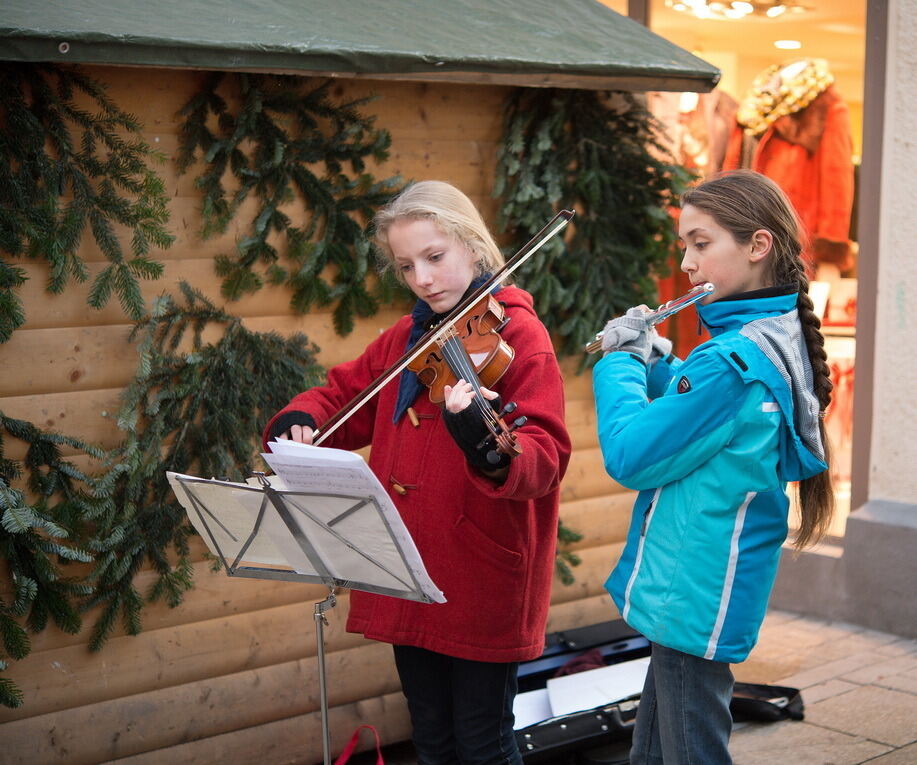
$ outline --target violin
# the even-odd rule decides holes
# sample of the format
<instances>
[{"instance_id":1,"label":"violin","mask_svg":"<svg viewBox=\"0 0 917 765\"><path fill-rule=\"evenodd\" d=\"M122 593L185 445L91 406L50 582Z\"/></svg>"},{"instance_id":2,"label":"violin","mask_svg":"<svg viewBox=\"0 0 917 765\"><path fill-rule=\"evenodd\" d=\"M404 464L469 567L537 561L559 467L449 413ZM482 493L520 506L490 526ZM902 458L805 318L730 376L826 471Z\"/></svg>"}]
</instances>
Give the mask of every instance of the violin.
<instances>
[{"instance_id":1,"label":"violin","mask_svg":"<svg viewBox=\"0 0 917 765\"><path fill-rule=\"evenodd\" d=\"M470 405L477 406L490 433L478 446L479 450L493 439L496 448L487 453L486 460L496 466L500 454L507 454L511 459L522 452L512 432L526 423L527 417L518 417L508 426L502 417L515 411L516 403L508 402L498 414L480 392L482 385L489 388L502 377L514 357L514 351L498 333L508 322L503 305L491 294L487 294L476 303L441 337L431 344L407 366L429 390L429 398L433 403L442 404L445 399L445 385L454 386L460 378L469 382L476 393Z\"/></svg>"},{"instance_id":2,"label":"violin","mask_svg":"<svg viewBox=\"0 0 917 765\"><path fill-rule=\"evenodd\" d=\"M458 334L456 326L499 283L506 279L549 240L565 227L574 216L573 210L561 210L558 214L484 283L463 300L437 325L428 332L406 353L318 429L313 435L313 445L319 445L341 426L387 383L394 379L418 357L426 354L449 335ZM473 401L495 415L495 420L481 408L487 422L499 427L499 434L492 434L498 444L509 448L508 439L515 441L509 426L502 424L502 416L497 414L480 393L479 383ZM455 378L462 377L475 385L476 374L471 379L463 374ZM469 354L462 347L466 359ZM506 408L512 406L511 412L515 406L508 403Z\"/></svg>"},{"instance_id":3,"label":"violin","mask_svg":"<svg viewBox=\"0 0 917 765\"><path fill-rule=\"evenodd\" d=\"M503 306L489 293L472 307L467 314L454 324L452 330L427 347L424 352L407 365L408 369L415 372L420 380L429 390L429 398L434 403L443 404L445 397L444 386L454 386L459 377L474 382L464 375L469 369L464 357L470 361L474 374L483 385L489 388L501 378L514 357L514 351L502 338L499 333L508 321Z\"/></svg>"}]
</instances>

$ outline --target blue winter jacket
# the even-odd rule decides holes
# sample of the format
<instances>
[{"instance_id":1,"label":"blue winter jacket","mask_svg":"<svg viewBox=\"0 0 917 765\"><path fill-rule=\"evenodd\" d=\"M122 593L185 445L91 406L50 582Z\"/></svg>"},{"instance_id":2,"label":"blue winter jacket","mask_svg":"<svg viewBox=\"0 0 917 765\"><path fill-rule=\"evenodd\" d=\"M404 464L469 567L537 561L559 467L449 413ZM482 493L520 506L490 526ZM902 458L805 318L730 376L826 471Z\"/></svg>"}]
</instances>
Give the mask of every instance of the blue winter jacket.
<instances>
[{"instance_id":1,"label":"blue winter jacket","mask_svg":"<svg viewBox=\"0 0 917 765\"><path fill-rule=\"evenodd\" d=\"M649 401L646 365L626 352L610 353L595 366L594 383L600 441L607 473L626 487L639 490L624 551L606 585L626 622L653 642L697 656L723 662L742 662L754 646L774 581L781 547L787 535L788 501L785 484L826 470L818 425L818 403L812 392L812 374L796 310L797 293L778 288L747 293L697 307L712 339L694 349L684 362L674 362L663 395ZM664 370L654 369L650 380L668 377Z\"/></svg>"}]
</instances>

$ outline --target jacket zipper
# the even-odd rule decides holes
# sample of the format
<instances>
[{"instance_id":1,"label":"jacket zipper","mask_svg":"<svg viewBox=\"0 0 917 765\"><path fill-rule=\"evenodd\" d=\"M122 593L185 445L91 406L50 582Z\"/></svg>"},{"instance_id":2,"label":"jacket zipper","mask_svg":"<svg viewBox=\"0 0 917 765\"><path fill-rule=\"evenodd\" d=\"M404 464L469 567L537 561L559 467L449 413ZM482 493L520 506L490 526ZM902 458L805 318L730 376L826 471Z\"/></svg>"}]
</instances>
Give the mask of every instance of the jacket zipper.
<instances>
[{"instance_id":1,"label":"jacket zipper","mask_svg":"<svg viewBox=\"0 0 917 765\"><path fill-rule=\"evenodd\" d=\"M656 490L644 514L637 551L633 568L626 587L624 596L625 604L621 617L627 620L630 608L630 593L639 571L642 559L646 535L653 511L657 503L662 487L660 486Z\"/></svg>"},{"instance_id":2,"label":"jacket zipper","mask_svg":"<svg viewBox=\"0 0 917 765\"><path fill-rule=\"evenodd\" d=\"M654 497L649 504L647 508L644 512L640 536L645 537L647 530L649 522L649 518L652 511L655 503L656 495Z\"/></svg>"}]
</instances>

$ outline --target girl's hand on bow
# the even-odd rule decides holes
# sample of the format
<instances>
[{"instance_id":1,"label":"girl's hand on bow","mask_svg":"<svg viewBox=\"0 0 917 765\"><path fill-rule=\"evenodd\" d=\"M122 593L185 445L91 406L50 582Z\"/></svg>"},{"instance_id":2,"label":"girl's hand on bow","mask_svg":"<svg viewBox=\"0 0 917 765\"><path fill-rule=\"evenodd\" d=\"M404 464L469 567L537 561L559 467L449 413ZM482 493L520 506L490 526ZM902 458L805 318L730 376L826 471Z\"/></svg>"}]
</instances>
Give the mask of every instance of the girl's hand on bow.
<instances>
[{"instance_id":1,"label":"girl's hand on bow","mask_svg":"<svg viewBox=\"0 0 917 765\"><path fill-rule=\"evenodd\" d=\"M268 441L276 439L289 440L312 445L314 432L317 428L314 418L306 412L292 410L279 415L273 423L267 439Z\"/></svg>"},{"instance_id":2,"label":"girl's hand on bow","mask_svg":"<svg viewBox=\"0 0 917 765\"><path fill-rule=\"evenodd\" d=\"M295 442L312 445L314 430L308 426L296 425L292 425L289 430L277 436L278 440L291 440Z\"/></svg>"}]
</instances>

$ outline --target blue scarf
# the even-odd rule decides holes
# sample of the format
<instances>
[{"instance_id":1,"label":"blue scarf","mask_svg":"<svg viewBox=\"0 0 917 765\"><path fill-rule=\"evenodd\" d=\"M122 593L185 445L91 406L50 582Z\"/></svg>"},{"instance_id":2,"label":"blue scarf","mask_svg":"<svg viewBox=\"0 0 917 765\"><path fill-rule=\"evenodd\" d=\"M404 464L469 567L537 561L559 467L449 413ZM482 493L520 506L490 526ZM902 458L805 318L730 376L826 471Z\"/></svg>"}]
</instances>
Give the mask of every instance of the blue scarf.
<instances>
[{"instance_id":1,"label":"blue scarf","mask_svg":"<svg viewBox=\"0 0 917 765\"><path fill-rule=\"evenodd\" d=\"M428 330L448 314L436 314L425 301L418 299L412 311L413 325L405 348L405 352L409 351ZM414 372L406 368L401 375L399 383L399 390L392 423L397 423L425 387ZM491 274L487 273L474 279L462 297L460 302L491 278ZM498 284L492 292L495 293L503 287Z\"/></svg>"}]
</instances>

